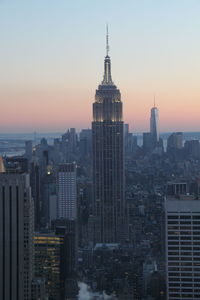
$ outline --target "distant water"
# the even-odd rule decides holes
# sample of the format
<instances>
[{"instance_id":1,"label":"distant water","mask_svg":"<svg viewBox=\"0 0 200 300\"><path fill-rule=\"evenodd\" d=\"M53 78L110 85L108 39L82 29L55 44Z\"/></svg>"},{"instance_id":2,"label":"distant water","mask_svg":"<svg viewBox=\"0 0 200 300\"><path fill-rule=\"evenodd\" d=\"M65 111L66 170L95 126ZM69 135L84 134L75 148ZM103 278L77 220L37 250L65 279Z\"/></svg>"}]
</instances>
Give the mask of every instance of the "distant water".
<instances>
[{"instance_id":1,"label":"distant water","mask_svg":"<svg viewBox=\"0 0 200 300\"><path fill-rule=\"evenodd\" d=\"M33 140L33 142L36 138L37 142L39 142L41 138L45 137L48 140L53 141L54 138L60 137L63 133L57 132L59 133L7 133L0 133L0 141L3 140L22 140L24 141L29 140Z\"/></svg>"},{"instance_id":2,"label":"distant water","mask_svg":"<svg viewBox=\"0 0 200 300\"><path fill-rule=\"evenodd\" d=\"M53 143L54 138L58 138L63 134L61 133L15 133L11 133L7 134L0 134L0 156L4 155L8 156L12 156L23 155L25 151L25 141L29 140L33 140L33 145L39 144L42 138L46 138L48 142L48 144L52 145Z\"/></svg>"},{"instance_id":3,"label":"distant water","mask_svg":"<svg viewBox=\"0 0 200 300\"><path fill-rule=\"evenodd\" d=\"M33 141L33 145L38 144L42 138L46 138L48 142L48 144L52 145L53 143L54 138L60 138L63 133L58 132L54 133L18 133L0 134L0 155L5 155L9 156L20 155L24 154L25 148L25 141L27 140L31 140ZM200 140L200 132L184 132L183 135L183 139L184 141L193 139L197 139ZM161 133L160 135L163 140L165 149L166 147L167 139L171 133L169 132L165 132L167 133ZM141 146L142 144L142 133L134 133L135 137L136 135L138 139L138 145Z\"/></svg>"}]
</instances>

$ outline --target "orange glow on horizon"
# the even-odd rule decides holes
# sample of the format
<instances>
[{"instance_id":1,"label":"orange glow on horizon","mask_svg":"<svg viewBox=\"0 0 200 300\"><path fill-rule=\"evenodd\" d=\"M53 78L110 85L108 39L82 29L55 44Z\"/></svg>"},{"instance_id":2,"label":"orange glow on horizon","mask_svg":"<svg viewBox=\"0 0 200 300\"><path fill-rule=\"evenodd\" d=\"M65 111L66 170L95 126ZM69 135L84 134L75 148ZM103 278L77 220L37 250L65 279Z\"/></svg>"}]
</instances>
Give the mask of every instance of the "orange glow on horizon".
<instances>
[{"instance_id":1,"label":"orange glow on horizon","mask_svg":"<svg viewBox=\"0 0 200 300\"><path fill-rule=\"evenodd\" d=\"M23 132L36 130L53 131L63 131L70 127L75 127L78 131L82 128L90 128L92 119L92 104L94 100L95 91L76 89L68 91L64 90L23 90L7 91L1 92L0 96L3 100L1 106L2 114L0 124L1 131L23 131ZM187 95L179 94L166 94L160 96L156 103L159 110L159 123L160 131L199 131L199 115L200 107L198 95ZM124 122L129 123L131 132L141 132L149 130L149 126L150 110L153 105L153 97L151 100L147 94L141 93L127 94L122 92L122 98L124 110Z\"/></svg>"}]
</instances>

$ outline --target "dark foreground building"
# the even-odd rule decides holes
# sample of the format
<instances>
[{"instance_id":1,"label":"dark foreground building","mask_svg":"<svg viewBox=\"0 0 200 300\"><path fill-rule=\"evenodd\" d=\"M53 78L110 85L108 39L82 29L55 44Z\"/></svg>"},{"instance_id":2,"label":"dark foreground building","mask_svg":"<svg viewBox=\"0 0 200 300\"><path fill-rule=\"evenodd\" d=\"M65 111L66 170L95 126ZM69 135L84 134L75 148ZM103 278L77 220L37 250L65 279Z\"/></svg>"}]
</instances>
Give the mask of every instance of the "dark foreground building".
<instances>
[{"instance_id":1,"label":"dark foreground building","mask_svg":"<svg viewBox=\"0 0 200 300\"><path fill-rule=\"evenodd\" d=\"M31 300L31 289L33 258L33 249L32 245L33 229L33 202L31 196L29 178L29 174L14 174L2 173L0 176L0 299L5 300Z\"/></svg>"},{"instance_id":2,"label":"dark foreground building","mask_svg":"<svg viewBox=\"0 0 200 300\"><path fill-rule=\"evenodd\" d=\"M125 238L124 231L125 209L124 186L124 147L123 143L124 139L123 134L123 130L122 105L120 92L114 84L111 77L111 62L108 53L108 34L107 36L107 54L104 63L104 75L103 80L96 91L95 100L93 107L92 138L93 140L93 175L94 197L94 225L95 227L94 242L109 243L116 242L120 242Z\"/></svg>"}]
</instances>

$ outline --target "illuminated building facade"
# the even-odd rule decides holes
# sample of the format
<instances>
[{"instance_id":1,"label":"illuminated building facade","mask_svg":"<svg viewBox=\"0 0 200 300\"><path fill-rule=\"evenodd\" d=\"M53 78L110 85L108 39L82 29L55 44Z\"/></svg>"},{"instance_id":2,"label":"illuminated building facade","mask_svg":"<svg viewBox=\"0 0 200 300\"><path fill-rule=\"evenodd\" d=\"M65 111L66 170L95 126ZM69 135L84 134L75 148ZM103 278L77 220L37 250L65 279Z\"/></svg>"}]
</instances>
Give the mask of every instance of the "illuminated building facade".
<instances>
[{"instance_id":1,"label":"illuminated building facade","mask_svg":"<svg viewBox=\"0 0 200 300\"><path fill-rule=\"evenodd\" d=\"M34 237L35 264L35 277L45 278L46 291L50 299L59 300L64 299L65 289L64 285L65 285L65 266L64 235L61 236L49 233L50 234L36 234Z\"/></svg>"},{"instance_id":2,"label":"illuminated building facade","mask_svg":"<svg viewBox=\"0 0 200 300\"><path fill-rule=\"evenodd\" d=\"M111 77L111 61L108 52L108 33L107 36L107 54L104 63L104 75L103 80L96 91L95 100L93 104L92 140L93 146L93 173L94 207L94 219L95 233L93 238L95 242L107 243L120 242L124 237L125 204L124 191L124 132L122 112L122 104L120 91L114 84Z\"/></svg>"}]
</instances>

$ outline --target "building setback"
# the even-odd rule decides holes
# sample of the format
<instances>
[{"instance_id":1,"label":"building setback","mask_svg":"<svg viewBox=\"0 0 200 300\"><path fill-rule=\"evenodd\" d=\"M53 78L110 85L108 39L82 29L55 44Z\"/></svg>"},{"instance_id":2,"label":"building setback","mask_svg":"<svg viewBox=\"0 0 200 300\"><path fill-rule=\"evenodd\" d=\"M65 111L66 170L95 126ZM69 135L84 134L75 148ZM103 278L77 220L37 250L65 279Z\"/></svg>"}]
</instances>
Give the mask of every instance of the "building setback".
<instances>
[{"instance_id":1,"label":"building setback","mask_svg":"<svg viewBox=\"0 0 200 300\"><path fill-rule=\"evenodd\" d=\"M111 62L108 54L109 50L108 41L108 33L107 35L107 54L104 63L104 75L103 80L96 91L95 100L93 104L92 140L93 152L93 180L94 202L93 208L94 224L94 231L93 242L107 243L120 242L125 238L124 224L125 218L124 178L124 126L122 114L122 104L120 91L114 84L111 77Z\"/></svg>"}]
</instances>

